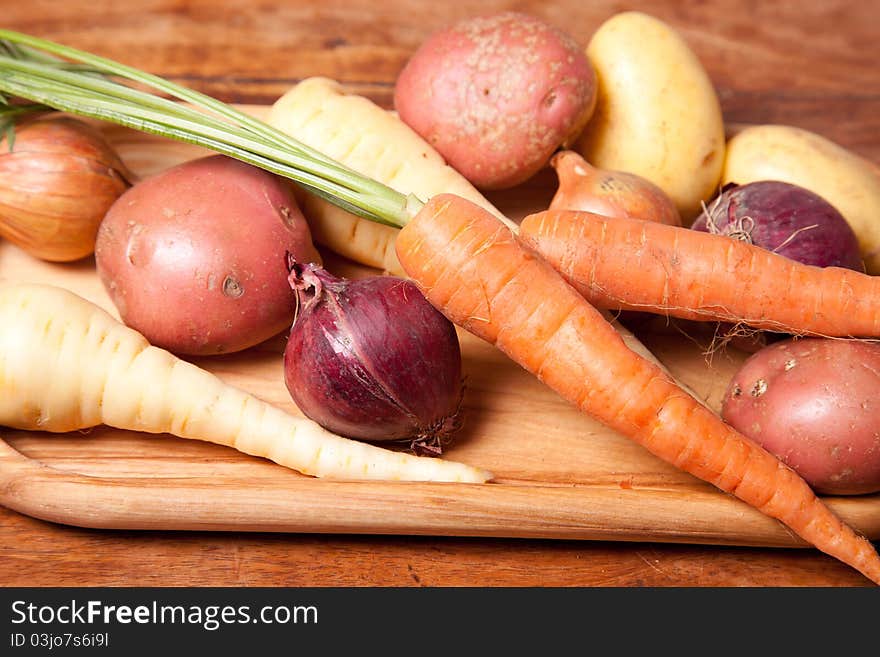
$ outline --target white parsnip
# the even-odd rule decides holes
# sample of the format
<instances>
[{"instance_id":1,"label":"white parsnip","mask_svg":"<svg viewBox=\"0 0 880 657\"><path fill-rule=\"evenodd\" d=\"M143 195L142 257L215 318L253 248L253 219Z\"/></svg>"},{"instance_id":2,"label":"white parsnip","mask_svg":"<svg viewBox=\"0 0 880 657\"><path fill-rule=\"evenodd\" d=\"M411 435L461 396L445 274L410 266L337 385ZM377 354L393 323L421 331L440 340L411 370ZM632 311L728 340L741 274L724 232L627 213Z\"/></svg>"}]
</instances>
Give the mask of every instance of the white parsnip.
<instances>
[{"instance_id":1,"label":"white parsnip","mask_svg":"<svg viewBox=\"0 0 880 657\"><path fill-rule=\"evenodd\" d=\"M448 460L397 452L334 435L310 420L290 414L149 343L142 335L118 322L108 312L64 288L0 280L0 425L29 430L65 432L101 425L150 433L163 433L225 445L251 455L262 457L311 476L342 479L484 482L493 476L484 470Z\"/></svg>"},{"instance_id":2,"label":"white parsnip","mask_svg":"<svg viewBox=\"0 0 880 657\"><path fill-rule=\"evenodd\" d=\"M323 76L302 80L275 102L269 113L267 122L298 140L362 174L405 194L413 194L424 201L440 193L452 193L465 198L488 210L503 220L509 222L476 188L446 162L434 148L394 114L382 108L363 96L347 93L338 82ZM399 229L360 218L303 191L298 197L317 242L356 262L385 270L396 275L404 275L395 255L394 244Z\"/></svg>"}]
</instances>

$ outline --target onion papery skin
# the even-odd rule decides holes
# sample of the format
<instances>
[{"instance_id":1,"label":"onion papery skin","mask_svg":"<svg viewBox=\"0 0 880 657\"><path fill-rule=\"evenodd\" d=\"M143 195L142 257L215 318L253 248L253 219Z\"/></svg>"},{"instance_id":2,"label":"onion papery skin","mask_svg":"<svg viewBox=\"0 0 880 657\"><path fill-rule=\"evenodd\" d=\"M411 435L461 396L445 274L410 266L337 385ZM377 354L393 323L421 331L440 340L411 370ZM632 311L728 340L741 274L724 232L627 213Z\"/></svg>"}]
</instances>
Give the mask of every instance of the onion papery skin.
<instances>
[{"instance_id":1,"label":"onion papery skin","mask_svg":"<svg viewBox=\"0 0 880 657\"><path fill-rule=\"evenodd\" d=\"M85 258L93 253L99 226L108 210L131 185L134 178L124 165L115 150L99 131L91 125L70 117L48 117L28 120L15 126L11 149L7 139L0 140L0 236L37 258L53 262L69 262Z\"/></svg>"},{"instance_id":2,"label":"onion papery skin","mask_svg":"<svg viewBox=\"0 0 880 657\"><path fill-rule=\"evenodd\" d=\"M550 210L563 210L586 211L604 216L637 219L681 227L682 221L677 208L671 199L663 190L646 179L628 172L603 170L593 166L575 151L563 150L556 153L551 160L551 165L557 174L559 185L549 205Z\"/></svg>"},{"instance_id":3,"label":"onion papery skin","mask_svg":"<svg viewBox=\"0 0 880 657\"><path fill-rule=\"evenodd\" d=\"M454 325L430 305L412 281L392 276L372 276L355 279L337 278L316 264L291 265L290 281L298 296L298 308L284 353L285 383L294 402L305 415L338 435L369 441L408 440L425 452L440 453L440 446L459 428L461 399L463 394L461 351Z\"/></svg>"},{"instance_id":4,"label":"onion papery skin","mask_svg":"<svg viewBox=\"0 0 880 657\"><path fill-rule=\"evenodd\" d=\"M691 229L726 235L746 241L804 264L822 267L842 267L864 272L864 266L855 232L836 208L820 196L805 188L785 182L769 180L726 186L719 195L707 205L704 211L694 222Z\"/></svg>"}]
</instances>

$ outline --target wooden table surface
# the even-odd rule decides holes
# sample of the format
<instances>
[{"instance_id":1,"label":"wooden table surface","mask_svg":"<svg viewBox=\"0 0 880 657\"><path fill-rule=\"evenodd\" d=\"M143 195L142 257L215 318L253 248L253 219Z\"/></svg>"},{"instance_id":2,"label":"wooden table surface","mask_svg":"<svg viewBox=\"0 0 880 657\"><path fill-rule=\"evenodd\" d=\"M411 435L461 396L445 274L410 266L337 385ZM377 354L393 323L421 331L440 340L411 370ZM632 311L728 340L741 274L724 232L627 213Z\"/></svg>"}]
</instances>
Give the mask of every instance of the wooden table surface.
<instances>
[{"instance_id":1,"label":"wooden table surface","mask_svg":"<svg viewBox=\"0 0 880 657\"><path fill-rule=\"evenodd\" d=\"M394 78L415 48L434 29L478 12L511 8L527 10L564 27L584 45L600 22L625 6L653 14L679 29L703 62L717 87L727 122L786 123L818 132L876 162L880 162L880 78L874 64L880 56L877 0L748 1L744 0L661 0L621 3L612 0L507 2L390 0L380 3L357 0L165 0L118 2L99 0L4 2L2 27L28 32L124 61L232 102L269 104L300 79L314 75L328 75L389 108ZM464 586L864 586L870 583L850 568L813 550L737 548L672 544L412 537L144 532L89 530L49 524L0 507L0 586Z\"/></svg>"}]
</instances>

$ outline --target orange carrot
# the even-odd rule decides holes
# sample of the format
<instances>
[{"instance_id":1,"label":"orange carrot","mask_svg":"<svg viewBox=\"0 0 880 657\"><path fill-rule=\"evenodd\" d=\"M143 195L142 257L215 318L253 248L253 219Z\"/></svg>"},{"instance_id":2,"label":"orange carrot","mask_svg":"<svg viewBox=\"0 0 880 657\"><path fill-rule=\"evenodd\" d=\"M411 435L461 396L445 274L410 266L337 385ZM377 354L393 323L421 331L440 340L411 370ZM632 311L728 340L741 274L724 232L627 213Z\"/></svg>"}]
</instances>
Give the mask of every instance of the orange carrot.
<instances>
[{"instance_id":1,"label":"orange carrot","mask_svg":"<svg viewBox=\"0 0 880 657\"><path fill-rule=\"evenodd\" d=\"M800 477L757 444L733 430L714 413L686 393L658 367L631 351L607 321L542 258L529 250L497 218L472 203L451 195L436 195L399 234L396 244L398 258L407 274L416 281L432 304L457 324L493 344L581 410L642 445L657 456L735 496L780 521L812 545L854 567L875 582L880 583L880 558L869 542L835 516Z\"/></svg>"},{"instance_id":2,"label":"orange carrot","mask_svg":"<svg viewBox=\"0 0 880 657\"><path fill-rule=\"evenodd\" d=\"M555 267L583 295L598 308L647 311L685 319L739 323L760 329L796 334L835 337L880 337L880 278L843 268L807 266L765 249L724 236L634 219L617 218L611 219L588 212L542 211L524 218L520 227L520 239Z\"/></svg>"}]
</instances>

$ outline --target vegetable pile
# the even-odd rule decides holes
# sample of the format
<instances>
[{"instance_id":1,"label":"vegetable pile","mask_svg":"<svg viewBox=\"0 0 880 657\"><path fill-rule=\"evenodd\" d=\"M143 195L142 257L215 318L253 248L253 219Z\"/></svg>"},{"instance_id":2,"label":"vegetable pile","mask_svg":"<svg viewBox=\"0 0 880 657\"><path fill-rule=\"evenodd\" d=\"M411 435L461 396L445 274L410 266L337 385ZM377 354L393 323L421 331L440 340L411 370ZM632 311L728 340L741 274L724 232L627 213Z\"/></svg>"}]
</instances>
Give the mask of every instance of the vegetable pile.
<instances>
[{"instance_id":1,"label":"vegetable pile","mask_svg":"<svg viewBox=\"0 0 880 657\"><path fill-rule=\"evenodd\" d=\"M431 36L402 71L395 92L396 116L322 78L306 80L277 101L266 124L208 97L132 68L29 36L0 30L0 92L53 109L108 121L209 147L218 153L209 166L232 176L210 188L183 175L207 163L190 164L135 185L108 210L98 238L96 263L127 328L60 290L9 284L0 297L5 323L18 325L0 344L0 424L60 432L99 423L219 442L317 476L485 482L493 476L479 468L363 443L401 438L430 449L457 428L462 394L456 326L486 340L579 409L668 462L782 522L804 540L880 583L880 558L871 543L833 514L818 493L857 494L875 490L876 480L852 466L880 451L878 424L867 422L800 461L782 444L800 439L791 416L739 405L745 389L762 389L744 368L722 416L707 407L611 323L604 310L635 310L705 322L730 322L788 337L798 346L829 341L849 346L880 334L880 282L871 273L877 230L855 207L839 205L798 172L753 180L743 150L759 151L764 142L726 144L720 106L709 76L683 39L659 19L627 11L602 24L582 51L573 37L532 17L511 13L469 20ZM228 390L179 355L244 350L289 327L283 381L308 420L295 420L239 391ZM526 180L545 167L555 167L561 184L551 206L516 223L491 206L478 189L503 189ZM323 270L311 243L313 226L318 242L399 276L344 281ZM868 165L807 139L831 168L844 159L856 181ZM785 198L810 212L797 223L755 200ZM866 396L848 399L875 420L876 383L865 379ZM44 390L26 386L28 370L48 370L55 384ZM726 234L718 210L733 224L753 222L749 240ZM812 232L826 261L809 260L798 237ZM753 357L775 373L774 389L794 388L761 351ZM183 388L207 390L212 402L184 396ZM714 231L692 224L705 207ZM818 400L821 391L801 386L801 399ZM849 357L862 364L874 357L855 348ZM756 237L759 224L771 237L764 248ZM875 189L866 181L864 195L869 206ZM817 466L831 454L835 468ZM53 308L68 308L56 322Z\"/></svg>"}]
</instances>

